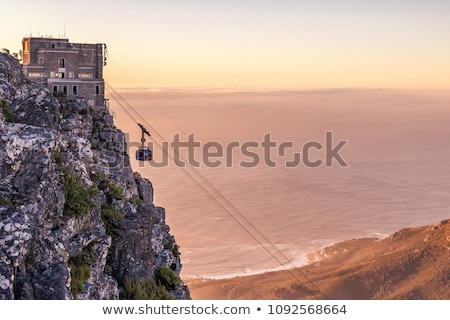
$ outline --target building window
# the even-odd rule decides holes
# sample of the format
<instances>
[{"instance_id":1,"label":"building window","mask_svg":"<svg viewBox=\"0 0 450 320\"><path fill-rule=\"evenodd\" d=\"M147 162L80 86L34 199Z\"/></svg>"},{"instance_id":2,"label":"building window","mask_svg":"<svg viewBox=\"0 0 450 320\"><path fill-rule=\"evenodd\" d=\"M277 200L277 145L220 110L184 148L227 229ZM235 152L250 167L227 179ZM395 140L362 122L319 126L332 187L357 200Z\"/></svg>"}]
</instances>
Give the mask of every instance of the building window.
<instances>
[{"instance_id":1,"label":"building window","mask_svg":"<svg viewBox=\"0 0 450 320\"><path fill-rule=\"evenodd\" d=\"M61 72L60 75L61 78L65 78L65 73L63 72Z\"/></svg>"},{"instance_id":2,"label":"building window","mask_svg":"<svg viewBox=\"0 0 450 320\"><path fill-rule=\"evenodd\" d=\"M97 95L100 94L100 86L97 85L96 88L96 93Z\"/></svg>"},{"instance_id":3,"label":"building window","mask_svg":"<svg viewBox=\"0 0 450 320\"><path fill-rule=\"evenodd\" d=\"M53 85L53 92L54 94L58 93L58 86L57 85Z\"/></svg>"},{"instance_id":4,"label":"building window","mask_svg":"<svg viewBox=\"0 0 450 320\"><path fill-rule=\"evenodd\" d=\"M63 87L63 94L66 95L67 95L68 91L68 88L65 84Z\"/></svg>"},{"instance_id":5,"label":"building window","mask_svg":"<svg viewBox=\"0 0 450 320\"><path fill-rule=\"evenodd\" d=\"M69 72L69 78L74 78L74 72Z\"/></svg>"},{"instance_id":6,"label":"building window","mask_svg":"<svg viewBox=\"0 0 450 320\"><path fill-rule=\"evenodd\" d=\"M44 74L42 73L28 73L28 77L44 77Z\"/></svg>"},{"instance_id":7,"label":"building window","mask_svg":"<svg viewBox=\"0 0 450 320\"><path fill-rule=\"evenodd\" d=\"M58 63L59 67L61 68L65 68L65 59L63 58L59 58Z\"/></svg>"},{"instance_id":8,"label":"building window","mask_svg":"<svg viewBox=\"0 0 450 320\"><path fill-rule=\"evenodd\" d=\"M77 95L78 93L78 88L75 84L72 88L72 91L73 95Z\"/></svg>"}]
</instances>

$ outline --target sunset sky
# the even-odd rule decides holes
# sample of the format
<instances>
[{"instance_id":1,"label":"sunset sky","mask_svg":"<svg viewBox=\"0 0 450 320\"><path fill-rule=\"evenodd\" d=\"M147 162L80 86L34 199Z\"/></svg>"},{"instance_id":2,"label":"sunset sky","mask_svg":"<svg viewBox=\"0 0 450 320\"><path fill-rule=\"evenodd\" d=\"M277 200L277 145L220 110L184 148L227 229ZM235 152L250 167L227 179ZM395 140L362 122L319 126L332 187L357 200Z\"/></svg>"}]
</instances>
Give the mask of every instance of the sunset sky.
<instances>
[{"instance_id":1,"label":"sunset sky","mask_svg":"<svg viewBox=\"0 0 450 320\"><path fill-rule=\"evenodd\" d=\"M71 42L100 42L108 44L109 62L105 70L106 81L113 84L132 83L141 85L160 86L298 88L326 88L345 87L450 89L450 0L399 0L393 1L337 0L316 0L312 1L292 0L269 1L265 0L188 0L137 0L117 1L95 0L62 1L44 0L40 1L24 0L2 4L1 35L0 47L16 52L20 50L22 37L30 35L39 36L68 37Z\"/></svg>"}]
</instances>

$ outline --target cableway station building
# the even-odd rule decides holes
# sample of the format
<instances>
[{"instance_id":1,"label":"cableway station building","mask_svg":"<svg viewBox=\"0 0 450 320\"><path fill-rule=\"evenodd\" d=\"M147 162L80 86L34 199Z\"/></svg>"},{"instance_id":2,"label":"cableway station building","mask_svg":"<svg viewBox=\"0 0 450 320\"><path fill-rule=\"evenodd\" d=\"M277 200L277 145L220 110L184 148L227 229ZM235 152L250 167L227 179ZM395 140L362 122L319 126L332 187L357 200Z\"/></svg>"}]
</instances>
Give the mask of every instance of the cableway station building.
<instances>
[{"instance_id":1,"label":"cableway station building","mask_svg":"<svg viewBox=\"0 0 450 320\"><path fill-rule=\"evenodd\" d=\"M103 76L103 68L106 64L106 44L92 44L70 43L68 39L56 38L30 37L25 37L22 42L22 57L23 71L27 77L34 80L45 84L52 93L57 96L66 96L70 98L80 97L84 97L90 106L100 106L105 103L105 99L104 95L105 87Z\"/></svg>"}]
</instances>

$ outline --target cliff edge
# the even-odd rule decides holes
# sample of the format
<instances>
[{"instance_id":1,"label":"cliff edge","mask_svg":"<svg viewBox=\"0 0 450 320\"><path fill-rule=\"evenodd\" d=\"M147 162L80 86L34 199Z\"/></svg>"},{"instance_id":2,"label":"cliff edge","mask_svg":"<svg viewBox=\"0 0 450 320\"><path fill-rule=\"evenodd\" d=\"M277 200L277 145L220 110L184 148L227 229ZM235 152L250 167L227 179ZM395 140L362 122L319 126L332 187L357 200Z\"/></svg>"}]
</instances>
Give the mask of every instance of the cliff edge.
<instances>
[{"instance_id":1,"label":"cliff edge","mask_svg":"<svg viewBox=\"0 0 450 320\"><path fill-rule=\"evenodd\" d=\"M17 60L7 54L0 55L0 299L140 299L144 298L167 299L190 299L189 290L179 277L182 266L177 245L165 220L165 210L153 204L153 188L151 182L132 171L123 132L117 129L107 107L90 107L82 97L70 101L63 97L55 98L47 88L31 81L24 76Z\"/></svg>"}]
</instances>

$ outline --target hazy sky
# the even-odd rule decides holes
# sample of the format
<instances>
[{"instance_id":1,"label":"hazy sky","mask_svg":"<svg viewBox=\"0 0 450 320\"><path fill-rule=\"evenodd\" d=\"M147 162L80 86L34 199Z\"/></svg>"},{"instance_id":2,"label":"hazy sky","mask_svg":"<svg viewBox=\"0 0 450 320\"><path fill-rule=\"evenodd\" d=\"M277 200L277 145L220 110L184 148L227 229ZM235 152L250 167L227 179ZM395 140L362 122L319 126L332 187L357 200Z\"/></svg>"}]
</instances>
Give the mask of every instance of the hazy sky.
<instances>
[{"instance_id":1,"label":"hazy sky","mask_svg":"<svg viewBox=\"0 0 450 320\"><path fill-rule=\"evenodd\" d=\"M102 42L109 46L109 63L105 70L106 80L115 84L132 82L140 84L178 86L311 88L332 87L435 88L450 88L450 0L397 0L393 1L335 0L281 0L275 1L257 0L182 0L120 0L116 1L96 0L59 1L47 0L21 0L2 5L1 34L0 47L16 52L20 49L22 38L27 35L40 36L51 35L55 37L66 35L71 42Z\"/></svg>"}]
</instances>

